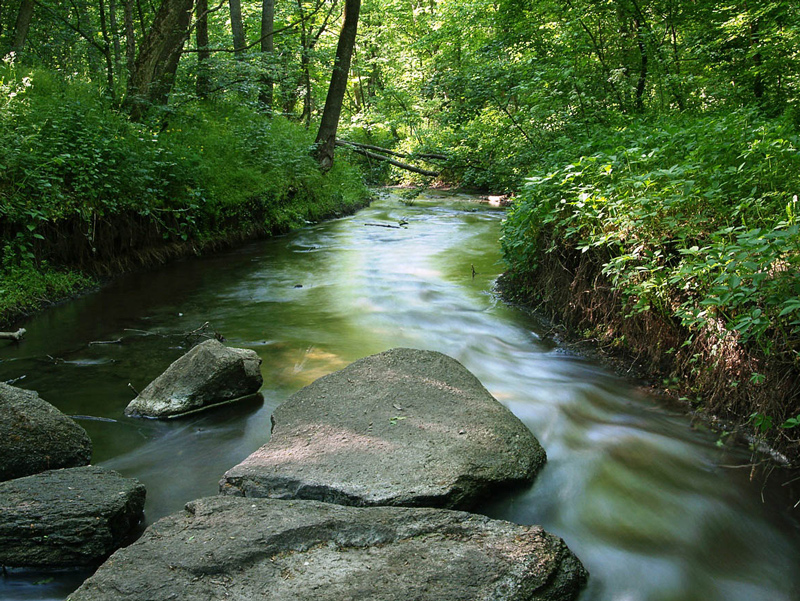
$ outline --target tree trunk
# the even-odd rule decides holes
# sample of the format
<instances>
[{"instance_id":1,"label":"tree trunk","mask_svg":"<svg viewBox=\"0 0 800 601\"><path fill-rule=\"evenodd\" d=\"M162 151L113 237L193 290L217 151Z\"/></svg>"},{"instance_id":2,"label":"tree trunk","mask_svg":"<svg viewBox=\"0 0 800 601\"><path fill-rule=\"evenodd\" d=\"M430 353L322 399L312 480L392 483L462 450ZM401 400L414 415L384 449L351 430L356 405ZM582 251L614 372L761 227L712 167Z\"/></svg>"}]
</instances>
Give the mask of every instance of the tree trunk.
<instances>
[{"instance_id":1,"label":"tree trunk","mask_svg":"<svg viewBox=\"0 0 800 601\"><path fill-rule=\"evenodd\" d=\"M103 40L102 51L106 64L107 82L108 92L113 100L115 98L114 75L114 68L111 50L111 43L108 30L105 6L104 0L99 0L98 4L101 28L101 35Z\"/></svg>"},{"instance_id":2,"label":"tree trunk","mask_svg":"<svg viewBox=\"0 0 800 601\"><path fill-rule=\"evenodd\" d=\"M209 44L208 23L207 12L208 14L208 0L197 0L195 12L196 14L196 29L195 34L198 51L198 62L196 82L196 92L199 98L206 98L210 89L210 77L208 63L210 53L207 49Z\"/></svg>"},{"instance_id":3,"label":"tree trunk","mask_svg":"<svg viewBox=\"0 0 800 601\"><path fill-rule=\"evenodd\" d=\"M128 87L125 103L133 120L141 120L152 105L166 105L171 92L183 46L188 36L193 0L162 0L151 27L141 44Z\"/></svg>"},{"instance_id":4,"label":"tree trunk","mask_svg":"<svg viewBox=\"0 0 800 601\"><path fill-rule=\"evenodd\" d=\"M760 51L760 41L759 23L757 19L751 23L751 47L755 49L753 56L753 95L758 100L763 98L765 90L765 85L762 68L763 57Z\"/></svg>"},{"instance_id":5,"label":"tree trunk","mask_svg":"<svg viewBox=\"0 0 800 601\"><path fill-rule=\"evenodd\" d=\"M133 0L124 0L123 14L126 42L126 66L129 81L134 70L136 41L135 40L135 32L133 16Z\"/></svg>"},{"instance_id":6,"label":"tree trunk","mask_svg":"<svg viewBox=\"0 0 800 601\"><path fill-rule=\"evenodd\" d=\"M273 102L273 94L274 82L272 74L272 61L274 49L273 30L274 32L274 0L263 0L262 8L261 31L261 49L264 65L264 73L261 78L261 87L259 95L259 101L264 108L270 113Z\"/></svg>"},{"instance_id":7,"label":"tree trunk","mask_svg":"<svg viewBox=\"0 0 800 601\"><path fill-rule=\"evenodd\" d=\"M15 25L14 38L11 49L15 54L19 55L23 50L31 22L34 8L34 4L33 0L22 0L17 16Z\"/></svg>"},{"instance_id":8,"label":"tree trunk","mask_svg":"<svg viewBox=\"0 0 800 601\"><path fill-rule=\"evenodd\" d=\"M638 48L640 55L640 66L636 89L636 97L635 104L637 112L644 112L644 96L646 85L646 81L648 70L648 57L642 30L642 23L638 18L634 18L634 23L636 34L636 39Z\"/></svg>"},{"instance_id":9,"label":"tree trunk","mask_svg":"<svg viewBox=\"0 0 800 601\"><path fill-rule=\"evenodd\" d=\"M315 155L322 171L328 171L333 165L337 128L346 89L352 53L355 44L361 0L345 0L344 19L337 46L335 63L332 72L330 84L316 141Z\"/></svg>"},{"instance_id":10,"label":"tree trunk","mask_svg":"<svg viewBox=\"0 0 800 601\"><path fill-rule=\"evenodd\" d=\"M121 58L121 43L117 18L117 4L116 0L109 0L109 24L111 31L111 35L113 43L115 68L118 78L122 71Z\"/></svg>"},{"instance_id":11,"label":"tree trunk","mask_svg":"<svg viewBox=\"0 0 800 601\"><path fill-rule=\"evenodd\" d=\"M229 0L229 4L231 21L231 26L235 58L239 59L243 58L243 54L245 45L245 35L242 17L241 0Z\"/></svg>"}]
</instances>

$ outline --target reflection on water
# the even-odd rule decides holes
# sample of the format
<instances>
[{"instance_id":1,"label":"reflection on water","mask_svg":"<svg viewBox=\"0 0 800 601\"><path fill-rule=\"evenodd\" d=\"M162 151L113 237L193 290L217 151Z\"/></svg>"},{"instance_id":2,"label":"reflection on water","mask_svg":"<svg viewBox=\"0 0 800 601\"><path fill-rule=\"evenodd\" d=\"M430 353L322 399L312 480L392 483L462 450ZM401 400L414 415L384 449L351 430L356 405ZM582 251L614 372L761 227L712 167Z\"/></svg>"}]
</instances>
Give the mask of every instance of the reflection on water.
<instances>
[{"instance_id":1,"label":"reflection on water","mask_svg":"<svg viewBox=\"0 0 800 601\"><path fill-rule=\"evenodd\" d=\"M178 262L155 272L129 275L98 292L46 312L25 324L30 334L22 344L0 346L0 380L23 378L16 384L34 390L68 414L102 419L80 418L95 444L94 461L144 481L148 490L146 513L149 522L181 508L187 500L215 493L221 475L269 439L270 413L293 391L364 356L399 346L438 350L459 359L536 434L550 459L533 488L488 502L481 510L491 516L523 523L539 523L564 538L592 573L583 601L789 601L799 598L800 535L786 516L760 501L759 492L741 472L719 466L747 460L740 452L717 448L714 437L691 430L687 420L591 363L541 340L535 324L524 314L499 302L490 291L501 269L498 240L502 212L478 206L465 197L430 196L409 207L390 195L354 216L215 256ZM263 359L264 386L257 402L232 406L170 422L126 418L122 411L133 396L192 344L190 333L206 322L231 345L254 349ZM80 581L74 576L13 574L0 580L1 599L63 599ZM395 224L407 220L404 229L373 227L365 223Z\"/></svg>"}]
</instances>

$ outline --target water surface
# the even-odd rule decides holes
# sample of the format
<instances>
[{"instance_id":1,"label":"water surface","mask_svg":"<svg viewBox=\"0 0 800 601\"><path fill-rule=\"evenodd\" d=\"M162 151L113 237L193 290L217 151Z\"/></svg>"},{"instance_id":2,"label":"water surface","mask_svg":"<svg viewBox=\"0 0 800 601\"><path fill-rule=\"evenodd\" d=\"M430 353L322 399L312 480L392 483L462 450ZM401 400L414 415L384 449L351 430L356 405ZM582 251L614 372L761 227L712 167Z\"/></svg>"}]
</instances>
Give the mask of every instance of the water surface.
<instances>
[{"instance_id":1,"label":"water surface","mask_svg":"<svg viewBox=\"0 0 800 601\"><path fill-rule=\"evenodd\" d=\"M67 414L78 416L94 442L94 461L145 482L148 492L146 515L148 523L180 509L191 499L216 493L221 475L268 440L270 412L297 389L366 355L401 346L438 350L459 360L533 431L548 452L549 462L531 489L487 501L479 510L491 516L527 524L537 523L565 539L592 574L581 601L787 601L799 599L800 535L780 506L762 502L760 489L747 480L747 471L722 467L748 461L747 452L718 447L716 436L692 429L689 419L593 363L546 342L540 327L528 315L499 301L491 290L502 268L498 241L503 213L461 196L430 194L408 205L389 192L369 208L349 217L217 255L177 262L156 271L126 276L97 292L42 313L24 325L29 333L21 345L0 344L0 379L35 391ZM198 340L197 329L221 334L229 345L253 349L263 358L263 401L228 407L170 422L125 418L123 408L141 389ZM79 585L82 575L13 573L0 579L0 599L63 599Z\"/></svg>"}]
</instances>

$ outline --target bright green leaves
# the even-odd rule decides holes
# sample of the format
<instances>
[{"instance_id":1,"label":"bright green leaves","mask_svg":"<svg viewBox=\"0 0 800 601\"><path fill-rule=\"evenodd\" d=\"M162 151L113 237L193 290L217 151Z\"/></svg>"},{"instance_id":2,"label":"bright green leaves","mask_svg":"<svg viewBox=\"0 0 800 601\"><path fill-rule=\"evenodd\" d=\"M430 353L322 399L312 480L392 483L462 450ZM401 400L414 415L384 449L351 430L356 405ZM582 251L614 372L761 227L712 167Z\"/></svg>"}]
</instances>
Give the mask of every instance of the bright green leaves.
<instances>
[{"instance_id":1,"label":"bright green leaves","mask_svg":"<svg viewBox=\"0 0 800 601\"><path fill-rule=\"evenodd\" d=\"M790 359L794 350L800 350L800 237L794 219L785 219L787 204L794 211L794 195L799 188L797 138L786 121L765 121L748 112L683 119L680 126L674 120L632 125L619 132L605 131L584 148L573 143L570 148L574 153L592 151L561 165L551 162L529 178L505 225L503 247L512 271L533 268L543 253L565 246L606 257L602 272L624 297L628 313L652 311L693 331L726 329L742 343L755 345L765 354L783 353ZM708 131L724 131L728 143L722 146Z\"/></svg>"}]
</instances>

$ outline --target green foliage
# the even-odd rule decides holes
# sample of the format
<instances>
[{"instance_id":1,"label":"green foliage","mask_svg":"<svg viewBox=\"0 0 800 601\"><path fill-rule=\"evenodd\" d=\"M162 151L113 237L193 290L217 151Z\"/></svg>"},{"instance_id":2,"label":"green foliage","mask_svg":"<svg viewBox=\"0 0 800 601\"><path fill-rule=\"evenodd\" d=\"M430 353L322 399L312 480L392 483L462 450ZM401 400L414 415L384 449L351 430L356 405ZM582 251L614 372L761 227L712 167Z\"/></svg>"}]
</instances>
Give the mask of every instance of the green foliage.
<instances>
[{"instance_id":1,"label":"green foliage","mask_svg":"<svg viewBox=\"0 0 800 601\"><path fill-rule=\"evenodd\" d=\"M87 280L46 267L69 257L86 256L109 260L118 254L143 250L140 245L169 242L201 243L251 231L280 232L357 207L368 196L358 173L342 159L325 175L310 156L313 138L307 130L282 118L270 119L254 112L235 98L205 102L191 101L173 109L167 126L131 123L113 109L108 100L90 84L80 81L66 82L57 75L43 70L26 71L7 63L0 70L0 273L4 282L15 282L15 286L3 285L3 317L10 313L10 307L28 308L27 297L43 300L67 294ZM97 234L97 224L109 224L105 239ZM140 240L127 247L118 238ZM119 227L128 232L125 237L114 233ZM151 231L159 232L160 239L152 241ZM61 231L82 232L77 238ZM24 276L39 271L42 277Z\"/></svg>"},{"instance_id":2,"label":"green foliage","mask_svg":"<svg viewBox=\"0 0 800 601\"><path fill-rule=\"evenodd\" d=\"M596 141L570 148L576 160L548 164L529 179L505 226L503 248L512 270L534 270L542 254L564 246L606 257L603 272L624 297L627 310L635 314L652 310L692 331L725 329L744 344L756 344L764 354L780 353L787 360L796 362L800 348L800 240L796 220L797 192L800 187L800 140L788 120L769 120L745 110L729 114L641 121L601 133Z\"/></svg>"},{"instance_id":3,"label":"green foliage","mask_svg":"<svg viewBox=\"0 0 800 601\"><path fill-rule=\"evenodd\" d=\"M35 264L28 262L19 263L5 260L9 255L7 247L4 253L4 263L0 268L0 323L4 323L24 313L39 308L42 304L67 298L93 285L94 281L82 273L72 270L58 270L50 268L47 264Z\"/></svg>"}]
</instances>

